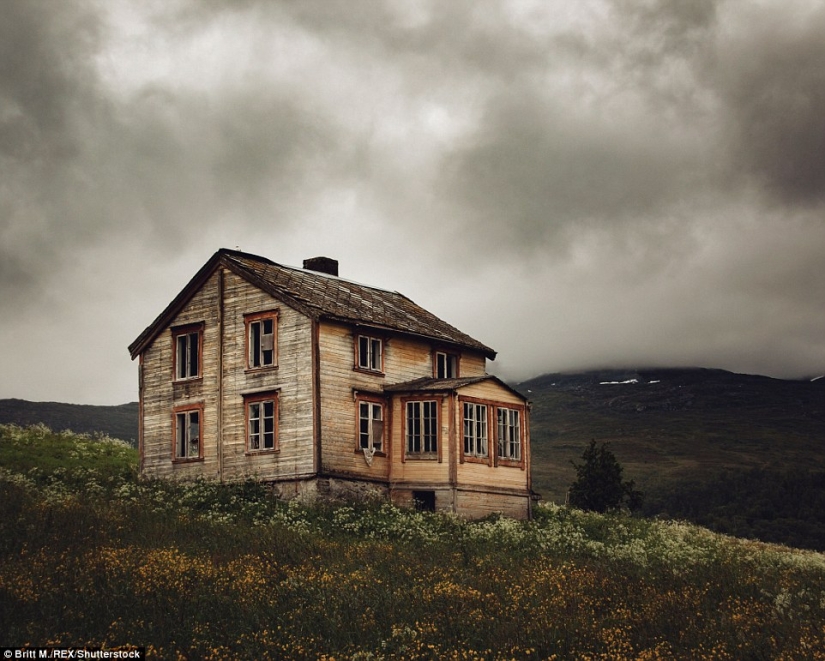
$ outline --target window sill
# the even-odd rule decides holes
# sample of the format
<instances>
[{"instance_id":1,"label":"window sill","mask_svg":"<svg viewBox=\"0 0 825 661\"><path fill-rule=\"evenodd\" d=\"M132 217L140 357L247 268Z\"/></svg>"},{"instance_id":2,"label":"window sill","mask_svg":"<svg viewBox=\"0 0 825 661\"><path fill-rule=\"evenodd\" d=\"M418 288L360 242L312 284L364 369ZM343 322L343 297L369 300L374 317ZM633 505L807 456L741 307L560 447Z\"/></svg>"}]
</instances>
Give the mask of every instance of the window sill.
<instances>
[{"instance_id":1,"label":"window sill","mask_svg":"<svg viewBox=\"0 0 825 661\"><path fill-rule=\"evenodd\" d=\"M177 457L172 460L172 464L189 464L203 462L204 458L203 457L191 458L181 458Z\"/></svg>"},{"instance_id":2,"label":"window sill","mask_svg":"<svg viewBox=\"0 0 825 661\"><path fill-rule=\"evenodd\" d=\"M280 453L280 447L270 449L252 450L246 450L244 454L250 457L265 455L271 455Z\"/></svg>"},{"instance_id":3,"label":"window sill","mask_svg":"<svg viewBox=\"0 0 825 661\"><path fill-rule=\"evenodd\" d=\"M375 451L372 456L375 457L387 457L387 453L383 451ZM355 449L354 454L358 455L362 455L364 449L360 448L356 448L358 449Z\"/></svg>"},{"instance_id":4,"label":"window sill","mask_svg":"<svg viewBox=\"0 0 825 661\"><path fill-rule=\"evenodd\" d=\"M489 456L484 457L471 455L463 455L462 459L464 463L472 463L484 465L489 465L490 461Z\"/></svg>"},{"instance_id":5,"label":"window sill","mask_svg":"<svg viewBox=\"0 0 825 661\"><path fill-rule=\"evenodd\" d=\"M274 365L270 365L261 367L249 367L244 370L244 374L260 374L272 372L278 370L278 364Z\"/></svg>"},{"instance_id":6,"label":"window sill","mask_svg":"<svg viewBox=\"0 0 825 661\"><path fill-rule=\"evenodd\" d=\"M437 453L412 453L408 452L404 454L406 460L423 461L438 461L438 457Z\"/></svg>"},{"instance_id":7,"label":"window sill","mask_svg":"<svg viewBox=\"0 0 825 661\"><path fill-rule=\"evenodd\" d=\"M199 382L203 381L203 375L195 377L181 378L173 378L173 385L181 385Z\"/></svg>"},{"instance_id":8,"label":"window sill","mask_svg":"<svg viewBox=\"0 0 825 661\"><path fill-rule=\"evenodd\" d=\"M353 369L353 371L364 374L380 377L384 377L385 373L383 371L375 370L371 370L363 367L355 366Z\"/></svg>"},{"instance_id":9,"label":"window sill","mask_svg":"<svg viewBox=\"0 0 825 661\"><path fill-rule=\"evenodd\" d=\"M514 460L498 457L495 465L505 467L524 468L524 462L520 460Z\"/></svg>"}]
</instances>

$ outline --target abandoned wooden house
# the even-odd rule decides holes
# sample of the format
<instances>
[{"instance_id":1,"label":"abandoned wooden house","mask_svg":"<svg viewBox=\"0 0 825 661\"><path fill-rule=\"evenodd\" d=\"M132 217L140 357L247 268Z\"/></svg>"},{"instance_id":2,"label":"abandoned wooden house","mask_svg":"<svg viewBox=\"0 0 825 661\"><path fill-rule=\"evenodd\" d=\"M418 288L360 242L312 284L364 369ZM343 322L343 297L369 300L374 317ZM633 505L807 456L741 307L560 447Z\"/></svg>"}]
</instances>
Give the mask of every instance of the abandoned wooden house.
<instances>
[{"instance_id":1,"label":"abandoned wooden house","mask_svg":"<svg viewBox=\"0 0 825 661\"><path fill-rule=\"evenodd\" d=\"M140 427L139 442L141 472L146 476L177 479L198 477L230 481L252 477L269 483L284 498L376 492L399 505L450 511L473 518L497 511L520 519L531 516L529 405L523 396L486 370L486 359L495 359L495 352L399 294L339 278L337 261L325 258L306 260L302 269L282 266L260 256L224 249L216 252L160 315L129 347L132 358L139 358Z\"/></svg>"}]
</instances>

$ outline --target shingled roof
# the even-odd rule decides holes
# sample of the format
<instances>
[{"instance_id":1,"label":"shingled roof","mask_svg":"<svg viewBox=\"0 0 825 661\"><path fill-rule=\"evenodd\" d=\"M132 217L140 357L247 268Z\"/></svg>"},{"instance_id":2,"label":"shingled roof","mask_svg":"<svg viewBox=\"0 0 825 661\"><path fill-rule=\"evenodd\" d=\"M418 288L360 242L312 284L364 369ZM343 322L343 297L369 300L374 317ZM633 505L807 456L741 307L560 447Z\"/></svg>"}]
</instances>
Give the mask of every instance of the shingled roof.
<instances>
[{"instance_id":1,"label":"shingled roof","mask_svg":"<svg viewBox=\"0 0 825 661\"><path fill-rule=\"evenodd\" d=\"M495 359L496 352L432 314L401 294L357 283L332 275L278 264L266 258L238 251L221 249L206 263L163 312L128 348L133 359L145 350L158 334L165 330L179 312L219 266L223 266L247 281L313 319L336 321L407 334L481 352L490 359Z\"/></svg>"}]
</instances>

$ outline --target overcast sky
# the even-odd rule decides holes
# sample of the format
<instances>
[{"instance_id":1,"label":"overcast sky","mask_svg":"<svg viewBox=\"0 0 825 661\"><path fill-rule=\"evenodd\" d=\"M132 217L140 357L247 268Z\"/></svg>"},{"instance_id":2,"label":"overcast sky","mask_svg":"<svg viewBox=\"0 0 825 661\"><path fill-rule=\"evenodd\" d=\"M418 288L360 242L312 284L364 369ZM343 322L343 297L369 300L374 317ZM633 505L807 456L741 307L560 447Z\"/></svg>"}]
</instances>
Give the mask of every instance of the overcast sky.
<instances>
[{"instance_id":1,"label":"overcast sky","mask_svg":"<svg viewBox=\"0 0 825 661\"><path fill-rule=\"evenodd\" d=\"M339 259L341 276L403 293L500 353L490 371L517 381L547 372L611 366L705 366L787 378L825 374L825 3L814 0L641 0L439 1L3 0L0 27L0 397L116 405L137 399L137 369L126 349L219 247L237 248L289 265L320 254Z\"/></svg>"}]
</instances>

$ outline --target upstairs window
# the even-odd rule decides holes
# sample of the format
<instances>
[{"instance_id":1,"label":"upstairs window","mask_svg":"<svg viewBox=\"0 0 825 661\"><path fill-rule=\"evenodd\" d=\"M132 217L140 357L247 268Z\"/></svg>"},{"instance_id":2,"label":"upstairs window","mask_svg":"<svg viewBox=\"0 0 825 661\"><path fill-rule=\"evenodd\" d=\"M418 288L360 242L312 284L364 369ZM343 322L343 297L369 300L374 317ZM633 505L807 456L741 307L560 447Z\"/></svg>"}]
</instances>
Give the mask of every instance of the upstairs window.
<instances>
[{"instance_id":1,"label":"upstairs window","mask_svg":"<svg viewBox=\"0 0 825 661\"><path fill-rule=\"evenodd\" d=\"M191 326L173 330L174 339L175 380L183 380L199 378L201 374L202 326L191 327Z\"/></svg>"},{"instance_id":2,"label":"upstairs window","mask_svg":"<svg viewBox=\"0 0 825 661\"><path fill-rule=\"evenodd\" d=\"M188 460L201 458L202 445L201 440L202 416L202 407L190 409L176 409L174 415L175 441L174 459L179 460Z\"/></svg>"},{"instance_id":3,"label":"upstairs window","mask_svg":"<svg viewBox=\"0 0 825 661\"><path fill-rule=\"evenodd\" d=\"M381 403L359 400L358 405L359 427L359 442L358 449L373 452L383 452L384 425L384 408Z\"/></svg>"},{"instance_id":4,"label":"upstairs window","mask_svg":"<svg viewBox=\"0 0 825 661\"><path fill-rule=\"evenodd\" d=\"M488 430L487 409L487 405L468 402L463 402L463 424L464 452L465 456L478 457L488 457Z\"/></svg>"},{"instance_id":5,"label":"upstairs window","mask_svg":"<svg viewBox=\"0 0 825 661\"><path fill-rule=\"evenodd\" d=\"M497 411L498 455L501 459L516 461L521 461L521 445L520 410L499 407Z\"/></svg>"},{"instance_id":6,"label":"upstairs window","mask_svg":"<svg viewBox=\"0 0 825 661\"><path fill-rule=\"evenodd\" d=\"M358 369L375 372L383 372L383 343L381 339L360 334L357 338L356 365Z\"/></svg>"},{"instance_id":7,"label":"upstairs window","mask_svg":"<svg viewBox=\"0 0 825 661\"><path fill-rule=\"evenodd\" d=\"M440 379L447 378L458 378L458 356L454 354L439 351L435 353L435 377Z\"/></svg>"},{"instance_id":8,"label":"upstairs window","mask_svg":"<svg viewBox=\"0 0 825 661\"><path fill-rule=\"evenodd\" d=\"M439 429L438 418L438 401L409 401L406 405L406 450L408 455L436 454L438 450L438 433Z\"/></svg>"},{"instance_id":9,"label":"upstairs window","mask_svg":"<svg viewBox=\"0 0 825 661\"><path fill-rule=\"evenodd\" d=\"M251 453L277 450L278 445L277 434L278 401L276 393L269 393L246 398L247 438L247 451Z\"/></svg>"},{"instance_id":10,"label":"upstairs window","mask_svg":"<svg viewBox=\"0 0 825 661\"><path fill-rule=\"evenodd\" d=\"M268 312L245 316L247 331L247 368L252 369L261 369L277 365L276 351L277 312Z\"/></svg>"}]
</instances>

